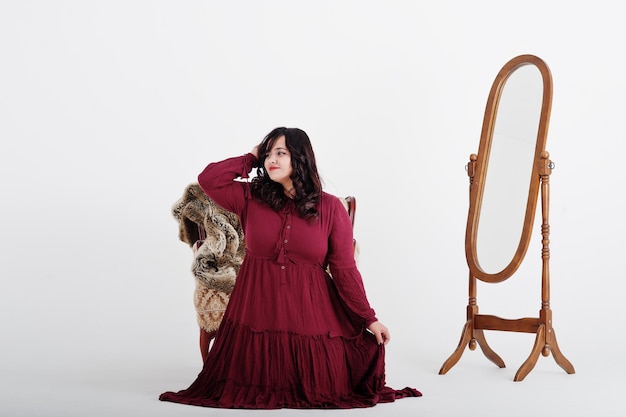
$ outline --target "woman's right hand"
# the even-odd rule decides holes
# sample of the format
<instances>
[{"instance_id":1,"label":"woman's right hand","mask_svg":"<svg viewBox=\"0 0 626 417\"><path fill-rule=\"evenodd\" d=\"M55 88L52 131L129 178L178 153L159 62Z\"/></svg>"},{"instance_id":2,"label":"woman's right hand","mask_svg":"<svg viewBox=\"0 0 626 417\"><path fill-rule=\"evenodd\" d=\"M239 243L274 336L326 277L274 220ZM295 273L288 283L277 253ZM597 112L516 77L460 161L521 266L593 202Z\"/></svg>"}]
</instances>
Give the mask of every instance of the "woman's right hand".
<instances>
[{"instance_id":1,"label":"woman's right hand","mask_svg":"<svg viewBox=\"0 0 626 417\"><path fill-rule=\"evenodd\" d=\"M259 147L258 145L254 147L251 151L251 152L257 159L259 158L258 151Z\"/></svg>"},{"instance_id":2,"label":"woman's right hand","mask_svg":"<svg viewBox=\"0 0 626 417\"><path fill-rule=\"evenodd\" d=\"M387 345L390 340L390 333L387 327L378 321L375 321L368 326L367 329L374 334L379 345Z\"/></svg>"}]
</instances>

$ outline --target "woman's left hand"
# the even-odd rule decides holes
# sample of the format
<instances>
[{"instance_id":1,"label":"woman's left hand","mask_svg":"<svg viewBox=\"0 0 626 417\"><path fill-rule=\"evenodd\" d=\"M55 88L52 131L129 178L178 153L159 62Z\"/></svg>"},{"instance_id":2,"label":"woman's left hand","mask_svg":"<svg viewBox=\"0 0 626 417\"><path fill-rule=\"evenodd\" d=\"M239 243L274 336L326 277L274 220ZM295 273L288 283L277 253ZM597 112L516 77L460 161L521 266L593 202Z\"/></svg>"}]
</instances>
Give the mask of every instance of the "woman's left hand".
<instances>
[{"instance_id":1,"label":"woman's left hand","mask_svg":"<svg viewBox=\"0 0 626 417\"><path fill-rule=\"evenodd\" d=\"M373 333L377 340L378 344L383 344L385 345L389 343L390 339L390 333L387 327L378 321L375 321L366 328Z\"/></svg>"}]
</instances>

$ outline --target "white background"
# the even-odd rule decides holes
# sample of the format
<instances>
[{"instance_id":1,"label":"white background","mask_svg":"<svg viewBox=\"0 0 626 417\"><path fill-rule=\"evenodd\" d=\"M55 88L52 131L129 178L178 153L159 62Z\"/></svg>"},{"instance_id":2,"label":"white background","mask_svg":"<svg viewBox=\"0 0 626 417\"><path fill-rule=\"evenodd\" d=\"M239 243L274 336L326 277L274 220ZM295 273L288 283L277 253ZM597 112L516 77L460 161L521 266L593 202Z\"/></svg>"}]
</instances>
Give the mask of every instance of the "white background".
<instances>
[{"instance_id":1,"label":"white background","mask_svg":"<svg viewBox=\"0 0 626 417\"><path fill-rule=\"evenodd\" d=\"M306 415L509 416L623 416L624 333L622 288L625 241L623 168L626 17L618 1L570 2L528 0L523 2L446 0L438 1L56 1L0 0L0 327L0 415L5 416L124 416L295 415L294 410L262 411L218 410L158 402L159 392L186 388L200 370L189 247L178 240L178 227L169 210L208 162L246 153L275 126L299 126L311 136L327 191L358 198L355 233L361 247L360 266L372 305L394 336L387 350L387 383L398 388L409 385L420 389L425 396L363 410L311 411ZM554 78L554 98L547 148L557 166L551 177L551 249L552 307L560 348L577 370L568 376L550 357L542 357L523 382L513 382L514 374L530 352L533 335L488 331L487 338L508 366L500 370L477 351L466 351L458 364L442 377L438 369L458 344L467 304L467 271L464 248L468 180L464 168L470 154L477 151L485 103L494 77L507 60L529 52L546 60ZM537 315L540 305L539 228L519 277L498 285L479 285L480 312L514 318Z\"/></svg>"}]
</instances>

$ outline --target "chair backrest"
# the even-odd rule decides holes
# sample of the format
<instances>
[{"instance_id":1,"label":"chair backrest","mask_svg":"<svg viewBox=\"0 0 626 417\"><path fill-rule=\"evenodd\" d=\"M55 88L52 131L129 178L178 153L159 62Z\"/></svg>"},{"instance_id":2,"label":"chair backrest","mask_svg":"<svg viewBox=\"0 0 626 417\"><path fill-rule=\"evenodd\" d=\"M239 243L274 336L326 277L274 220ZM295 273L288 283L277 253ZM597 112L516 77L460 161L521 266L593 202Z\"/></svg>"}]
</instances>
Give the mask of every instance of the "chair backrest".
<instances>
[{"instance_id":1,"label":"chair backrest","mask_svg":"<svg viewBox=\"0 0 626 417\"><path fill-rule=\"evenodd\" d=\"M346 196L343 200L345 206L348 212L351 222L353 229L354 227L355 218L356 210L356 200L354 196ZM355 254L355 258L358 262L358 254L359 248L356 240L354 237L353 242L353 249Z\"/></svg>"},{"instance_id":2,"label":"chair backrest","mask_svg":"<svg viewBox=\"0 0 626 417\"><path fill-rule=\"evenodd\" d=\"M346 204L348 213L351 220L351 223L354 228L355 217L356 207L356 200L354 196L348 196L344 198L344 200Z\"/></svg>"}]
</instances>

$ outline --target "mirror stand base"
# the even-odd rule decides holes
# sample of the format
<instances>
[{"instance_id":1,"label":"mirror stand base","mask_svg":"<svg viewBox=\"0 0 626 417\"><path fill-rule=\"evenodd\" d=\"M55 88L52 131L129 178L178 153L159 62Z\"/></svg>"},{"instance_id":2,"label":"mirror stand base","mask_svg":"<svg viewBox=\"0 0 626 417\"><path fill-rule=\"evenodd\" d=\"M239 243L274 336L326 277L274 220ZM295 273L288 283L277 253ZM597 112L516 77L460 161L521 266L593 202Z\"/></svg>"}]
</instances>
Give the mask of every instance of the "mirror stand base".
<instances>
[{"instance_id":1,"label":"mirror stand base","mask_svg":"<svg viewBox=\"0 0 626 417\"><path fill-rule=\"evenodd\" d=\"M557 364L569 374L575 374L574 366L564 357L559 348L554 330L549 324L551 320L547 323L541 323L539 319L525 318L517 320L509 320L487 315L477 315L467 320L463 328L459 343L456 349L444 363L440 369L439 374L444 375L459 361L466 347L474 351L477 344L486 357L500 368L505 368L505 364L501 357L491 349L485 338L484 329L491 330L516 331L530 333L536 333L535 343L529 356L516 373L514 381L522 381L535 366L540 354L546 357L551 352ZM551 317L550 311L542 311L541 317ZM473 304L472 309L477 309Z\"/></svg>"}]
</instances>

